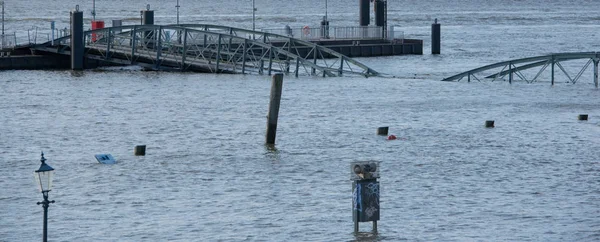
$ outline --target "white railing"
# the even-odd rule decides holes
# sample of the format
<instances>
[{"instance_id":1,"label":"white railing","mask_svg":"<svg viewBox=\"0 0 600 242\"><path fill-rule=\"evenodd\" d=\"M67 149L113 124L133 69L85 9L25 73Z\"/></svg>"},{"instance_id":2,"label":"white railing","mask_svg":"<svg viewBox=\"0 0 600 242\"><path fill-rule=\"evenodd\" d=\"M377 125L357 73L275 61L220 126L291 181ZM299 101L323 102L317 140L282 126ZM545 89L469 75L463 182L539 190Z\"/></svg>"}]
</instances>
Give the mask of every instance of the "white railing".
<instances>
[{"instance_id":1,"label":"white railing","mask_svg":"<svg viewBox=\"0 0 600 242\"><path fill-rule=\"evenodd\" d=\"M382 27L378 26L361 26L341 27L321 26L315 27L305 26L303 27L289 27L278 29L262 29L261 31L280 35L289 36L293 38L309 40L332 39L354 39L358 40L371 39L383 39L382 31Z\"/></svg>"},{"instance_id":2,"label":"white railing","mask_svg":"<svg viewBox=\"0 0 600 242\"><path fill-rule=\"evenodd\" d=\"M16 45L16 36L13 32L13 34L7 34L1 35L0 33L0 49L5 49L14 48Z\"/></svg>"}]
</instances>

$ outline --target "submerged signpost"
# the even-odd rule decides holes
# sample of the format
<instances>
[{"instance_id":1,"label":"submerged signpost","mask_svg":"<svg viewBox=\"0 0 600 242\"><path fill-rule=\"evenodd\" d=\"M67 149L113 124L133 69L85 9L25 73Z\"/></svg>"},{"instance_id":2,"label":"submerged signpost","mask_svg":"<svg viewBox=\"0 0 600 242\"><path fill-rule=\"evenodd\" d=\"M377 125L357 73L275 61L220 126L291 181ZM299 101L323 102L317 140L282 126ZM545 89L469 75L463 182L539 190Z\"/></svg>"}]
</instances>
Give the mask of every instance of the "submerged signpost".
<instances>
[{"instance_id":1,"label":"submerged signpost","mask_svg":"<svg viewBox=\"0 0 600 242\"><path fill-rule=\"evenodd\" d=\"M379 183L376 178L379 178L379 162L355 162L351 163L351 180L353 180L353 210L354 232L358 234L359 228L359 222L366 222L373 221L373 227L372 232L377 233L377 222L380 217L379 194Z\"/></svg>"}]
</instances>

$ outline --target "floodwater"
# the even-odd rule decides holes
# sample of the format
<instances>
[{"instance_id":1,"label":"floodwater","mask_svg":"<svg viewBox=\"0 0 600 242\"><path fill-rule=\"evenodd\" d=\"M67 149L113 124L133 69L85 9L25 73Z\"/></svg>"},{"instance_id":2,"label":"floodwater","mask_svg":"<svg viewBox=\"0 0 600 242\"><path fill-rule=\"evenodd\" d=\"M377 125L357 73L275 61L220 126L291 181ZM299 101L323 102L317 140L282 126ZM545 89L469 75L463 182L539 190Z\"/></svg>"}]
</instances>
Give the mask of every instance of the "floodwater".
<instances>
[{"instance_id":1,"label":"floodwater","mask_svg":"<svg viewBox=\"0 0 600 242\"><path fill-rule=\"evenodd\" d=\"M600 241L600 92L594 86L590 68L575 85L562 80L552 87L546 77L531 85L523 82L440 82L444 77L494 62L558 52L598 51L600 22L595 1L489 1L431 1L389 1L389 21L411 38L424 39L424 55L357 59L372 68L393 77L359 78L285 77L275 149L264 145L267 111L271 80L269 76L147 72L132 68L111 68L73 73L69 71L4 71L0 73L0 188L0 241L33 241L41 238L43 208L35 203L42 199L33 182L33 171L38 168L41 150L56 173L49 211L49 237L50 241L370 241ZM370 233L370 224L363 223L359 234L353 234L350 162L368 160L380 161L381 213L377 234ZM251 1L181 1L181 22L205 22L251 28ZM49 18L57 18L57 27L68 24L68 11L77 1L46 2L36 1L6 1L7 29L47 28ZM257 26L263 28L320 22L323 1L257 1ZM358 2L328 1L328 16L332 25L355 25L358 21ZM133 24L143 6L122 7L121 1L96 2L98 16L129 18ZM430 25L436 17L442 25L442 55L430 56ZM175 3L152 1L159 24L175 22ZM114 165L100 165L93 156L100 153L110 153L119 161ZM379 126L387 126L399 139L392 142L374 134ZM134 145L147 145L146 157L133 156ZM484 120L495 120L496 128L484 129ZM91 2L79 3L89 18ZM582 64L564 64L574 74ZM589 114L589 121L577 121L578 114Z\"/></svg>"}]
</instances>

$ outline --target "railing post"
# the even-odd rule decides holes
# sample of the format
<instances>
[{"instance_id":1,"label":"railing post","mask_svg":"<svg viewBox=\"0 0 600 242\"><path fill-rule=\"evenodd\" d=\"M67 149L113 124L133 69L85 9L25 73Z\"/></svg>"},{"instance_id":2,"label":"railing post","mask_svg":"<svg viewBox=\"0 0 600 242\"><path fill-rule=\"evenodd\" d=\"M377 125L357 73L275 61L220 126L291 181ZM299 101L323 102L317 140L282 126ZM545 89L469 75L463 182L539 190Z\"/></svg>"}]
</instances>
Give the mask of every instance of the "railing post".
<instances>
[{"instance_id":1,"label":"railing post","mask_svg":"<svg viewBox=\"0 0 600 242\"><path fill-rule=\"evenodd\" d=\"M134 28L132 32L132 36L131 53L131 63L133 66L134 62L134 56L136 47L137 35L137 26L134 26Z\"/></svg>"},{"instance_id":2,"label":"railing post","mask_svg":"<svg viewBox=\"0 0 600 242\"><path fill-rule=\"evenodd\" d=\"M242 64L242 74L245 74L245 70L247 55L247 51L248 39L244 38L243 54L242 59L243 57Z\"/></svg>"},{"instance_id":3,"label":"railing post","mask_svg":"<svg viewBox=\"0 0 600 242\"><path fill-rule=\"evenodd\" d=\"M342 76L343 71L344 57L345 56L340 56L340 65L338 71L339 76Z\"/></svg>"},{"instance_id":4,"label":"railing post","mask_svg":"<svg viewBox=\"0 0 600 242\"><path fill-rule=\"evenodd\" d=\"M551 56L552 60L551 58L552 63L551 68L551 83L552 87L554 85L555 77L555 60L554 55Z\"/></svg>"},{"instance_id":5,"label":"railing post","mask_svg":"<svg viewBox=\"0 0 600 242\"><path fill-rule=\"evenodd\" d=\"M111 29L109 29L111 28L107 29L108 33L107 43L106 43L107 45L105 59L108 60L110 52L110 47L112 43L111 39L112 37L111 33Z\"/></svg>"},{"instance_id":6,"label":"railing post","mask_svg":"<svg viewBox=\"0 0 600 242\"><path fill-rule=\"evenodd\" d=\"M157 39L156 50L157 51L156 56L155 69L159 69L161 63L160 59L162 51L162 34L163 36L162 30L162 26L159 26L158 31Z\"/></svg>"},{"instance_id":7,"label":"railing post","mask_svg":"<svg viewBox=\"0 0 600 242\"><path fill-rule=\"evenodd\" d=\"M513 76L512 65L513 67L512 63L509 62L509 84L512 84L513 78Z\"/></svg>"},{"instance_id":8,"label":"railing post","mask_svg":"<svg viewBox=\"0 0 600 242\"><path fill-rule=\"evenodd\" d=\"M187 29L184 29L183 33L184 33L183 41L182 54L182 59L181 70L184 70L185 68L185 62L187 54Z\"/></svg>"},{"instance_id":9,"label":"railing post","mask_svg":"<svg viewBox=\"0 0 600 242\"><path fill-rule=\"evenodd\" d=\"M296 57L296 64L295 73L295 77L297 78L299 74L299 69L300 61L298 57Z\"/></svg>"},{"instance_id":10,"label":"railing post","mask_svg":"<svg viewBox=\"0 0 600 242\"><path fill-rule=\"evenodd\" d=\"M317 52L318 48L316 45L313 50L313 64L315 64L316 66L317 60ZM316 70L313 65L313 67L311 69L311 75L315 75L316 74Z\"/></svg>"},{"instance_id":11,"label":"railing post","mask_svg":"<svg viewBox=\"0 0 600 242\"><path fill-rule=\"evenodd\" d=\"M222 35L220 34L219 33L218 38L217 50L216 63L216 68L215 73L218 73L219 71L220 55L221 45Z\"/></svg>"},{"instance_id":12,"label":"railing post","mask_svg":"<svg viewBox=\"0 0 600 242\"><path fill-rule=\"evenodd\" d=\"M273 47L270 47L269 50L269 59L268 70L268 74L270 77L272 70L273 54Z\"/></svg>"},{"instance_id":13,"label":"railing post","mask_svg":"<svg viewBox=\"0 0 600 242\"><path fill-rule=\"evenodd\" d=\"M598 71L599 59L593 59L594 67L594 83L596 88L598 88L599 83L598 82L598 77L599 73Z\"/></svg>"}]
</instances>

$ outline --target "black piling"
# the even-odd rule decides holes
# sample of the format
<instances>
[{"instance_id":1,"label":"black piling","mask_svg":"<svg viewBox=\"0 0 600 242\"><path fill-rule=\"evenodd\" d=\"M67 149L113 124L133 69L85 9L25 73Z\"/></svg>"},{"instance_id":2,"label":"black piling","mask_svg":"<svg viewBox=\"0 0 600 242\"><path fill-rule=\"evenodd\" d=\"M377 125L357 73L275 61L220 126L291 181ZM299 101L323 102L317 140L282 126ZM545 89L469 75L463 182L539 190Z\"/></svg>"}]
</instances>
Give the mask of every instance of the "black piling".
<instances>
[{"instance_id":1,"label":"black piling","mask_svg":"<svg viewBox=\"0 0 600 242\"><path fill-rule=\"evenodd\" d=\"M146 10L141 10L141 24L144 25L153 25L154 23L154 11L150 9L150 5L148 4ZM149 48L153 48L154 40L154 31L144 31L144 37L146 40L147 45Z\"/></svg>"},{"instance_id":2,"label":"black piling","mask_svg":"<svg viewBox=\"0 0 600 242\"><path fill-rule=\"evenodd\" d=\"M485 127L488 128L492 128L496 127L494 125L494 121L492 120L488 120L486 121L485 122Z\"/></svg>"},{"instance_id":3,"label":"black piling","mask_svg":"<svg viewBox=\"0 0 600 242\"><path fill-rule=\"evenodd\" d=\"M280 102L282 93L283 75L282 72L274 75L273 74L272 81L269 108L267 118L266 144L274 145L275 143L277 127L278 115L280 106Z\"/></svg>"},{"instance_id":4,"label":"black piling","mask_svg":"<svg viewBox=\"0 0 600 242\"><path fill-rule=\"evenodd\" d=\"M579 115L578 116L578 120L583 121L587 121L588 119L588 114L581 114Z\"/></svg>"},{"instance_id":5,"label":"black piling","mask_svg":"<svg viewBox=\"0 0 600 242\"><path fill-rule=\"evenodd\" d=\"M432 50L432 54L439 54L441 53L440 48L441 50L441 26L438 22L436 17L434 24L432 24L431 28L432 34L431 32Z\"/></svg>"},{"instance_id":6,"label":"black piling","mask_svg":"<svg viewBox=\"0 0 600 242\"><path fill-rule=\"evenodd\" d=\"M75 11L70 11L71 25L71 37L70 41L71 55L71 70L83 70L84 66L84 46L83 23L83 12L79 10L79 5L77 5Z\"/></svg>"},{"instance_id":7,"label":"black piling","mask_svg":"<svg viewBox=\"0 0 600 242\"><path fill-rule=\"evenodd\" d=\"M370 23L370 5L369 0L359 0L359 8L360 6L359 15L359 22L360 26L368 26Z\"/></svg>"}]
</instances>

